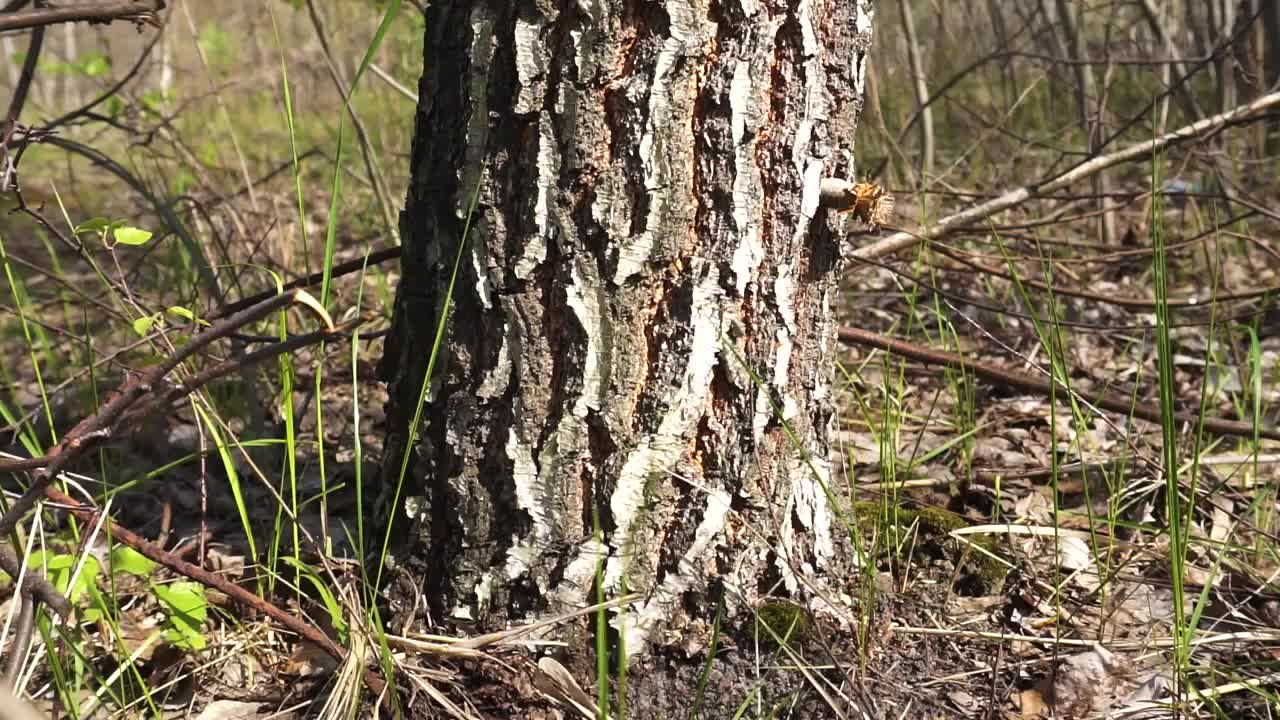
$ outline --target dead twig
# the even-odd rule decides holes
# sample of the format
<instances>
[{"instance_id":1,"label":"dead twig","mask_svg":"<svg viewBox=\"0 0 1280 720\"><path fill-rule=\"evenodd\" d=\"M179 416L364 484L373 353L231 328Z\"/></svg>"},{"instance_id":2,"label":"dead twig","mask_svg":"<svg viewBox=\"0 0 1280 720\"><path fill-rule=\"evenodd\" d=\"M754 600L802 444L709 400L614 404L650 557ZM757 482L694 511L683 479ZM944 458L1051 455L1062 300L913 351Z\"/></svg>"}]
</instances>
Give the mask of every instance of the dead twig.
<instances>
[{"instance_id":1,"label":"dead twig","mask_svg":"<svg viewBox=\"0 0 1280 720\"><path fill-rule=\"evenodd\" d=\"M122 20L159 27L158 13L166 7L165 0L123 0L119 2L103 2L88 4L74 4L61 7L49 7L0 15L0 32L26 29L71 22L85 22L101 24Z\"/></svg>"},{"instance_id":2,"label":"dead twig","mask_svg":"<svg viewBox=\"0 0 1280 720\"><path fill-rule=\"evenodd\" d=\"M395 246L380 250L344 263L334 265L330 272L330 278L334 279L358 271L367 266L371 267L386 261L400 258L402 254L402 246ZM206 317L211 320L221 318L251 306L276 294L275 290L261 292L251 296L214 309ZM325 276L323 270L311 274L283 284L283 290L308 287L320 284Z\"/></svg>"},{"instance_id":3,"label":"dead twig","mask_svg":"<svg viewBox=\"0 0 1280 720\"><path fill-rule=\"evenodd\" d=\"M53 478L74 460L88 450L112 439L121 428L121 420L134 404L157 390L164 377L193 355L218 340L232 335L236 330L291 305L303 305L321 317L327 327L321 335L331 335L338 332L328 314L312 296L301 290L291 290L275 296L222 320L177 349L169 358L147 371L134 376L125 382L95 414L82 420L48 453L40 458L16 461L0 461L0 472L11 472L41 467L34 483L0 519L0 535L7 534L16 524L17 520L31 508ZM297 337L249 355L259 357L268 350L274 350L276 354L298 347ZM308 335L301 338L321 338L316 335ZM161 397L171 397L168 390Z\"/></svg>"},{"instance_id":4,"label":"dead twig","mask_svg":"<svg viewBox=\"0 0 1280 720\"><path fill-rule=\"evenodd\" d=\"M334 640L313 625L287 612L228 579L187 561L107 519L110 536L176 573L219 591L279 623L299 636L313 643L338 660L344 659L346 653ZM44 491L49 499L82 520L96 523L100 510L87 506L51 487ZM365 682L373 693L380 693L386 684L373 670L366 671Z\"/></svg>"},{"instance_id":5,"label":"dead twig","mask_svg":"<svg viewBox=\"0 0 1280 720\"><path fill-rule=\"evenodd\" d=\"M9 156L8 151L18 129L18 119L24 106L32 83L43 44L44 28L39 26L32 32L27 53L20 76L5 117L0 124L0 192L4 192L12 185L16 187L16 163Z\"/></svg>"},{"instance_id":6,"label":"dead twig","mask_svg":"<svg viewBox=\"0 0 1280 720\"><path fill-rule=\"evenodd\" d=\"M334 331L332 320L322 306L311 296L300 290L294 290L274 297L229 317L193 338L160 364L127 380L95 414L80 421L48 454L38 459L12 462L0 460L0 472L32 469L33 463L39 467L31 484L19 499L12 504L0 519L0 536L8 535L22 517L34 507L41 497L55 498L64 503L71 499L51 487L51 482L76 460L92 449L116 437L130 419L126 414L138 402L154 392L168 374L197 352L219 339L226 337L245 325L266 317L275 312L295 304L306 306L322 318L329 333ZM67 599L43 578L31 575L19 590L27 599L42 601L64 619L71 609ZM12 548L0 547L0 568L16 579L23 565ZM273 347L280 353L293 346L287 342ZM161 399L169 399L169 393L161 393Z\"/></svg>"},{"instance_id":7,"label":"dead twig","mask_svg":"<svg viewBox=\"0 0 1280 720\"><path fill-rule=\"evenodd\" d=\"M843 343L875 348L924 363L968 371L985 380L1026 391L1048 395L1052 388L1052 380L1011 371L991 365L967 359L959 355L889 338L860 328L840 327L837 335ZM1189 412L1174 412L1177 422L1203 426L1205 430L1216 433L1244 437L1253 437L1255 431L1263 438L1280 440L1280 428L1263 425L1255 428L1253 424L1214 417L1203 417ZM1127 397L1121 398L1105 392L1099 392L1088 396L1077 394L1096 407L1128 415L1157 424L1161 422L1160 408L1133 402Z\"/></svg>"},{"instance_id":8,"label":"dead twig","mask_svg":"<svg viewBox=\"0 0 1280 720\"><path fill-rule=\"evenodd\" d=\"M99 511L85 505L54 488L50 483L73 461L101 443L108 442L139 419L166 407L208 382L246 364L324 340L337 332L327 312L313 297L301 290L291 290L263 301L225 319L190 340L159 365L126 381L95 414L80 421L46 456L33 460L0 463L0 470L29 469L32 463L42 465L28 489L0 518L0 535L8 534L41 497L46 497L81 519L96 521ZM161 388L165 376L202 349L246 326L292 305L304 305L322 319L326 327L319 332L292 338L238 358L218 363L184 382ZM320 630L228 580L188 562L111 521L111 535L151 559L184 576L218 590L273 619L340 660L346 653ZM29 573L21 591L25 602L42 601L64 618L70 610L68 601L44 579ZM0 545L0 567L17 579L22 564L13 549ZM378 694L386 683L372 670L365 675L366 686Z\"/></svg>"}]
</instances>

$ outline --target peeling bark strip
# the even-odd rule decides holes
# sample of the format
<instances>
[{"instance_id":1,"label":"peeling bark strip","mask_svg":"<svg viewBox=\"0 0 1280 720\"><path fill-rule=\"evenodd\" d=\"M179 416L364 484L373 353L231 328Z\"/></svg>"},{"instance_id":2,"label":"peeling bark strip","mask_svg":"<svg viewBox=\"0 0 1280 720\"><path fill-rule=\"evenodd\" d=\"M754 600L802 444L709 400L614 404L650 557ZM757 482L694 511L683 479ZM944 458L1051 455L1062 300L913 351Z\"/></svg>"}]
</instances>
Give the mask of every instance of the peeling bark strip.
<instances>
[{"instance_id":1,"label":"peeling bark strip","mask_svg":"<svg viewBox=\"0 0 1280 720\"><path fill-rule=\"evenodd\" d=\"M404 270L382 371L393 382L384 495L390 498L472 192L479 191L445 347L437 365L404 496L417 514L397 524L407 565L419 572L433 614L488 625L579 606L588 599L602 558L608 592L639 591L646 598L626 616L627 648L634 651L669 627L708 619L721 584L731 606L848 577L834 566L848 563L827 497L834 294L839 265L837 227L817 205L822 177L853 177L852 151L870 32L871 3L840 0L523 0L437 0L427 9L425 62L412 158L412 179L401 221ZM804 446L797 450L783 428L784 417ZM595 514L604 532L602 545L591 539Z\"/></svg>"}]
</instances>

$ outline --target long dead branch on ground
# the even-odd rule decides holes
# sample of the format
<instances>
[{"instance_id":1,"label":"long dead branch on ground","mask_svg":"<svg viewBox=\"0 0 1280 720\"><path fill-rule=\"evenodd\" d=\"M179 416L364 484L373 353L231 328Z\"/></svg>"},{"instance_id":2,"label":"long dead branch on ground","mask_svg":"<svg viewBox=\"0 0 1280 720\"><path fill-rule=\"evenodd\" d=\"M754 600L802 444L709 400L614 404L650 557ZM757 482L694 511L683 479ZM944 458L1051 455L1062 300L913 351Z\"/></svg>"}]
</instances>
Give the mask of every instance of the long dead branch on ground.
<instances>
[{"instance_id":1,"label":"long dead branch on ground","mask_svg":"<svg viewBox=\"0 0 1280 720\"><path fill-rule=\"evenodd\" d=\"M969 359L953 353L937 350L890 338L860 328L842 327L837 330L842 343L879 349L895 355L927 364L969 371L986 381L1046 396L1052 391L1054 381L1047 377L1039 377L1013 371ZM1194 426L1201 425L1207 431L1231 436L1252 437L1256 431L1261 438L1280 440L1280 429L1263 424L1256 428L1251 423L1206 416L1191 412L1179 411L1173 414L1178 422ZM1076 393L1092 406L1128 415L1157 424L1161 422L1160 408L1134 401L1129 397L1103 391L1089 394ZM1059 385L1059 391L1075 392Z\"/></svg>"}]
</instances>

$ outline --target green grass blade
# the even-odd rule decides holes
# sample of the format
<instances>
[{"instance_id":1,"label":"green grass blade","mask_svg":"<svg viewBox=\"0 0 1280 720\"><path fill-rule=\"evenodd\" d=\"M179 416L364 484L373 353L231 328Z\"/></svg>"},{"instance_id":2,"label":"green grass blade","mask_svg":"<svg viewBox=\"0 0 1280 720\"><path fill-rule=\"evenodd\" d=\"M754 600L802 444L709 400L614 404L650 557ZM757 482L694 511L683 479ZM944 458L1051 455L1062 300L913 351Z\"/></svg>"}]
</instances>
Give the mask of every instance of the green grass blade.
<instances>
[{"instance_id":1,"label":"green grass blade","mask_svg":"<svg viewBox=\"0 0 1280 720\"><path fill-rule=\"evenodd\" d=\"M408 429L406 444L402 454L392 501L392 508L398 508L400 503L412 448L420 425L427 394L451 313L452 299L464 254L469 241L471 225L479 200L481 184L479 178L474 189L448 283L426 367L416 400L414 412ZM374 586L380 587L386 556L389 550L396 513L391 512L382 542ZM484 170L483 166L477 176L482 178Z\"/></svg>"}]
</instances>

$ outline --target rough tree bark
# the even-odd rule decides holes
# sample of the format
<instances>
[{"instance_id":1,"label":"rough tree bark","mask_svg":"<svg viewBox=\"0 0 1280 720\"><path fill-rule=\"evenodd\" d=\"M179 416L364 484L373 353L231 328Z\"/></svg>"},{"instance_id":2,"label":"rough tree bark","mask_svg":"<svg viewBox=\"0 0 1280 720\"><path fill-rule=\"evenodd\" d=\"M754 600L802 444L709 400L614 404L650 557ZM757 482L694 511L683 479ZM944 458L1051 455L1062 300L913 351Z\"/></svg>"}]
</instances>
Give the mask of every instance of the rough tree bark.
<instances>
[{"instance_id":1,"label":"rough tree bark","mask_svg":"<svg viewBox=\"0 0 1280 720\"><path fill-rule=\"evenodd\" d=\"M597 561L603 559L607 591L642 593L623 619L629 652L673 637L666 632L711 620L717 597L738 610L769 593L811 599L851 579L845 531L828 502L834 323L843 217L818 207L823 177L852 178L854 137L871 29L872 3L841 0L433 0L427 9L425 59L411 160L413 176L400 222L404 251L394 319L381 370L391 389L383 485L397 556L420 587L436 621L451 619L486 627L581 606L591 600ZM410 430L459 245L462 252L449 322L415 438ZM397 491L406 445L410 454L404 487ZM592 539L597 517L604 542Z\"/></svg>"}]
</instances>

